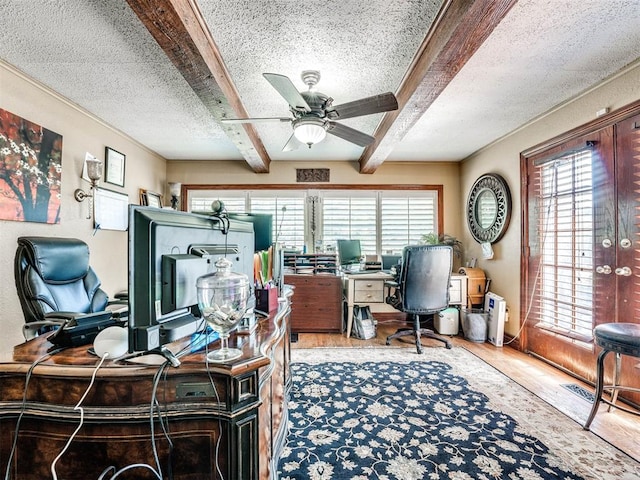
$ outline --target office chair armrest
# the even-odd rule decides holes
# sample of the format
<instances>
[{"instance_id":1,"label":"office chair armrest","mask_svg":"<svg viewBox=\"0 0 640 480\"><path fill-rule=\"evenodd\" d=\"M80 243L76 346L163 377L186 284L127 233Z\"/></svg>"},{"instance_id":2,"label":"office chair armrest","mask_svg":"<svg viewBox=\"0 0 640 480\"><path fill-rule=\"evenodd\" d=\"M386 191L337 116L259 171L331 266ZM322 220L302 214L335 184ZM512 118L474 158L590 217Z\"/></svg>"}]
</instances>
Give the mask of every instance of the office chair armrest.
<instances>
[{"instance_id":1,"label":"office chair armrest","mask_svg":"<svg viewBox=\"0 0 640 480\"><path fill-rule=\"evenodd\" d=\"M114 297L115 301L127 301L128 299L128 291L126 290L122 290L124 291L120 291L114 294Z\"/></svg>"},{"instance_id":2,"label":"office chair armrest","mask_svg":"<svg viewBox=\"0 0 640 480\"><path fill-rule=\"evenodd\" d=\"M37 337L41 328L46 327L59 327L67 321L63 319L52 319L50 320L46 320L36 321L24 324L22 328L23 335L26 341L33 339Z\"/></svg>"},{"instance_id":3,"label":"office chair armrest","mask_svg":"<svg viewBox=\"0 0 640 480\"><path fill-rule=\"evenodd\" d=\"M23 326L23 335L26 340L30 340L36 337L41 333L46 333L39 331L44 327L59 327L76 318L85 314L74 312L56 311L45 314L43 320L26 323Z\"/></svg>"}]
</instances>

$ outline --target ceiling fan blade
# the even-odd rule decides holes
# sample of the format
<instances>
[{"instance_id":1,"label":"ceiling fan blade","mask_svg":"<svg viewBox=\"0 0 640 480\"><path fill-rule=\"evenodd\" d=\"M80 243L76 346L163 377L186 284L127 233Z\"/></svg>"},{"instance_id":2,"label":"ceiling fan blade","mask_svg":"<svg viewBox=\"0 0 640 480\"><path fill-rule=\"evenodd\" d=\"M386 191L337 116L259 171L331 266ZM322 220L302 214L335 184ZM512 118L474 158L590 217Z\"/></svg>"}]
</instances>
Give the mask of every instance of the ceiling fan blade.
<instances>
[{"instance_id":1,"label":"ceiling fan blade","mask_svg":"<svg viewBox=\"0 0 640 480\"><path fill-rule=\"evenodd\" d=\"M264 78L275 88L294 110L309 112L312 110L290 79L283 75L271 73L263 73Z\"/></svg>"},{"instance_id":2,"label":"ceiling fan blade","mask_svg":"<svg viewBox=\"0 0 640 480\"><path fill-rule=\"evenodd\" d=\"M333 107L327 110L327 116L334 120L338 120L377 113L395 110L398 109L397 99L393 93L388 92L346 103Z\"/></svg>"},{"instance_id":3,"label":"ceiling fan blade","mask_svg":"<svg viewBox=\"0 0 640 480\"><path fill-rule=\"evenodd\" d=\"M375 138L367 134L347 126L330 121L328 122L327 133L328 133L343 139L360 146L365 147L374 142Z\"/></svg>"},{"instance_id":4,"label":"ceiling fan blade","mask_svg":"<svg viewBox=\"0 0 640 480\"><path fill-rule=\"evenodd\" d=\"M289 122L293 120L288 117L266 117L264 118L248 118L228 119L230 118L221 119L222 124L223 123L237 124L246 123L271 122Z\"/></svg>"},{"instance_id":5,"label":"ceiling fan blade","mask_svg":"<svg viewBox=\"0 0 640 480\"><path fill-rule=\"evenodd\" d=\"M293 133L283 148L282 152L286 152L291 151L298 149L301 146L303 145L295 136Z\"/></svg>"}]
</instances>

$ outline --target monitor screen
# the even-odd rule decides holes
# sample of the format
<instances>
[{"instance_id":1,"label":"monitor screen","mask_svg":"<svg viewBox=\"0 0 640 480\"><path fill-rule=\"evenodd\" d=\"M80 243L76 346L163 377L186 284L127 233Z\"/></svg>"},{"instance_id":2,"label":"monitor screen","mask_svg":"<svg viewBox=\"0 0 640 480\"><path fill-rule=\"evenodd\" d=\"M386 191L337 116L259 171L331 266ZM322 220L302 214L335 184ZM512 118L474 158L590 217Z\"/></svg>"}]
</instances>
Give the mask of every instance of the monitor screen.
<instances>
[{"instance_id":1,"label":"monitor screen","mask_svg":"<svg viewBox=\"0 0 640 480\"><path fill-rule=\"evenodd\" d=\"M269 214L247 213L235 213L229 212L228 214L229 218L248 222L253 224L254 232L255 251L261 251L268 250L273 243L273 215Z\"/></svg>"},{"instance_id":2,"label":"monitor screen","mask_svg":"<svg viewBox=\"0 0 640 480\"><path fill-rule=\"evenodd\" d=\"M362 255L361 249L361 245L359 240L349 240L343 239L341 240L337 240L337 245L339 260L341 265L349 265L356 264L360 263Z\"/></svg>"},{"instance_id":3,"label":"monitor screen","mask_svg":"<svg viewBox=\"0 0 640 480\"><path fill-rule=\"evenodd\" d=\"M382 262L382 269L385 270L389 270L393 267L394 267L398 266L402 257L401 255L394 255L384 254L381 256Z\"/></svg>"},{"instance_id":4,"label":"monitor screen","mask_svg":"<svg viewBox=\"0 0 640 480\"><path fill-rule=\"evenodd\" d=\"M253 256L254 250L253 229L251 224L234 220L224 221L217 217L149 207L130 205L128 234L129 352L145 352L159 348L163 345L190 335L205 328L197 304L196 279L201 275L215 271L215 261L225 255L233 264L233 271L245 274L253 283Z\"/></svg>"}]
</instances>

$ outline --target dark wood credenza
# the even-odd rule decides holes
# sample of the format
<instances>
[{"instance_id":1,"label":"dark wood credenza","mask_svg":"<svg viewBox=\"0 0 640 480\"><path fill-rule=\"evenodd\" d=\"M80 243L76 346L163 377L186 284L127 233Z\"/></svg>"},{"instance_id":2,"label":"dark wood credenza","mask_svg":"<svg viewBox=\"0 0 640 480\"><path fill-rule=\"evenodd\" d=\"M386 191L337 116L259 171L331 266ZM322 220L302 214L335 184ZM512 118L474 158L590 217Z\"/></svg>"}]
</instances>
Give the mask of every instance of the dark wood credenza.
<instances>
[{"instance_id":1,"label":"dark wood credenza","mask_svg":"<svg viewBox=\"0 0 640 480\"><path fill-rule=\"evenodd\" d=\"M340 333L342 329L342 314L343 304L342 281L340 276L329 274L286 274L284 278L286 284L291 285L295 290L295 296L292 303L291 324L291 329L293 333L312 332L333 332Z\"/></svg>"},{"instance_id":2,"label":"dark wood credenza","mask_svg":"<svg viewBox=\"0 0 640 480\"><path fill-rule=\"evenodd\" d=\"M97 373L95 382L83 403L84 424L67 450L56 464L58 478L67 480L97 478L111 465L117 470L131 464L144 463L157 469L152 443L154 437L164 478L168 478L168 468L176 480L215 479L276 479L276 466L287 432L287 400L291 382L289 371L290 351L289 298L280 300L278 311L260 321L257 330L249 335L231 335L230 345L243 349L243 357L225 365L206 364L203 353L191 353L180 358L181 366L164 368L157 379L155 414L151 423L150 415L157 365L132 364L119 361L106 361ZM11 480L39 480L51 477L51 463L62 450L79 423L81 413L74 408L88 387L99 359L87 353L87 346L68 349L50 356L45 355L51 344L43 336L15 347L11 359L0 358L0 463L3 475L7 467L19 417L22 411L15 450L9 467ZM125 479L157 478L149 469L136 468L118 477ZM39 364L33 368L24 403L25 380L33 363L44 355ZM188 344L177 342L170 347L175 352Z\"/></svg>"}]
</instances>

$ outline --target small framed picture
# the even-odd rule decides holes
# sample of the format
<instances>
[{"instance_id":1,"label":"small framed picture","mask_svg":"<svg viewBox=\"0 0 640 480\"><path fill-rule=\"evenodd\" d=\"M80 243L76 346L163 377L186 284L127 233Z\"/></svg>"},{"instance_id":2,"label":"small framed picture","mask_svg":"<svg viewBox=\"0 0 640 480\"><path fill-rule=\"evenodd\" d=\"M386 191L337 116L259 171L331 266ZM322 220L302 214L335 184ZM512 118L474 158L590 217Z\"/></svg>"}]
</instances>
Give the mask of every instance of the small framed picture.
<instances>
[{"instance_id":1,"label":"small framed picture","mask_svg":"<svg viewBox=\"0 0 640 480\"><path fill-rule=\"evenodd\" d=\"M160 194L143 189L140 189L140 204L144 206L148 206L152 207L161 208L163 207L163 199L161 194Z\"/></svg>"},{"instance_id":2,"label":"small framed picture","mask_svg":"<svg viewBox=\"0 0 640 480\"><path fill-rule=\"evenodd\" d=\"M105 152L105 181L112 184L124 187L125 183L125 164L126 156L123 154L109 147L106 147Z\"/></svg>"}]
</instances>

